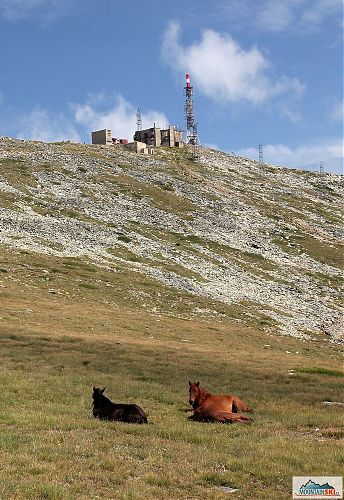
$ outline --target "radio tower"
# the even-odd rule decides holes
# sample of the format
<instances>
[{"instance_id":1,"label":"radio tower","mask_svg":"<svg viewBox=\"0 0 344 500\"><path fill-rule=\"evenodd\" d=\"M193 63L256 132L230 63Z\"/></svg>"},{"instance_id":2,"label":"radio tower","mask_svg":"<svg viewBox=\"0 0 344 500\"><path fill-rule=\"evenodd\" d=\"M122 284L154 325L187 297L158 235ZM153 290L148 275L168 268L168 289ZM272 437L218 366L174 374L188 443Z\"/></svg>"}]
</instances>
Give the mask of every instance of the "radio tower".
<instances>
[{"instance_id":1,"label":"radio tower","mask_svg":"<svg viewBox=\"0 0 344 500\"><path fill-rule=\"evenodd\" d=\"M142 116L139 108L138 107L136 115L137 121L137 131L141 131L142 129Z\"/></svg>"},{"instance_id":2,"label":"radio tower","mask_svg":"<svg viewBox=\"0 0 344 500\"><path fill-rule=\"evenodd\" d=\"M184 87L185 91L185 103L184 110L185 108L186 128L186 143L195 146L200 145L197 129L197 125L195 120L193 98L193 88L190 82L190 75L186 73L186 86Z\"/></svg>"},{"instance_id":3,"label":"radio tower","mask_svg":"<svg viewBox=\"0 0 344 500\"><path fill-rule=\"evenodd\" d=\"M319 170L319 172L322 176L324 173L324 163L322 160L320 163Z\"/></svg>"}]
</instances>

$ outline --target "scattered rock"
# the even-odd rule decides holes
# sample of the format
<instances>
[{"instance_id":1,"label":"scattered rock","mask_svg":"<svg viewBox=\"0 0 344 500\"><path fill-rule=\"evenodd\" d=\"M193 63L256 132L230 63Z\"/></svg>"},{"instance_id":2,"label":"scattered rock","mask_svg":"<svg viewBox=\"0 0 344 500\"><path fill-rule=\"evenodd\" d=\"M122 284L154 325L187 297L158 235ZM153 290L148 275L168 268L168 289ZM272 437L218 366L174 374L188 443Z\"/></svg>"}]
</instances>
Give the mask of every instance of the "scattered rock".
<instances>
[{"instance_id":1,"label":"scattered rock","mask_svg":"<svg viewBox=\"0 0 344 500\"><path fill-rule=\"evenodd\" d=\"M269 320L261 329L279 329L282 333L308 339L320 331L328 335L331 342L343 342L343 329L339 282L341 271L330 261L317 260L303 243L303 239L333 245L341 239L340 208L343 188L341 176L327 175L321 178L315 173L277 168L205 148L200 148L196 167L173 162L174 152L163 152L152 157L142 157L120 148L102 148L90 145L50 144L1 138L0 160L12 160L25 163L27 184L11 181L0 170L0 192L10 201L0 209L0 243L17 250L61 257L85 257L99 265L113 267L116 262L123 261L137 272L151 277L170 287L231 306L244 304L247 317L258 322L262 314ZM110 254L108 250L115 247L131 254L133 260ZM159 198L154 198L154 188L159 189ZM172 191L161 190L161 186L170 186ZM123 234L123 242L118 239L118 234ZM62 293L52 289L48 293ZM203 314L200 309L193 314ZM117 182L119 177L126 182Z\"/></svg>"},{"instance_id":2,"label":"scattered rock","mask_svg":"<svg viewBox=\"0 0 344 500\"><path fill-rule=\"evenodd\" d=\"M339 402L327 401L323 401L324 406L325 405L334 406L344 406L344 402Z\"/></svg>"},{"instance_id":3,"label":"scattered rock","mask_svg":"<svg viewBox=\"0 0 344 500\"><path fill-rule=\"evenodd\" d=\"M234 493L239 491L239 489L225 486L219 486L218 489L225 493Z\"/></svg>"}]
</instances>

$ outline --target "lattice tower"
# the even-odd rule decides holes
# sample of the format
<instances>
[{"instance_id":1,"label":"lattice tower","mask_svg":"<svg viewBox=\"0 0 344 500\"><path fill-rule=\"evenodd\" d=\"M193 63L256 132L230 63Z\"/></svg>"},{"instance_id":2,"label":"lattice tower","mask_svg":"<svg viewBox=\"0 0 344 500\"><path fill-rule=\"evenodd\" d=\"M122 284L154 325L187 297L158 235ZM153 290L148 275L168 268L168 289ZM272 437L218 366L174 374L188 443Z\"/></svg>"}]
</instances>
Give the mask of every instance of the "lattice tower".
<instances>
[{"instance_id":1,"label":"lattice tower","mask_svg":"<svg viewBox=\"0 0 344 500\"><path fill-rule=\"evenodd\" d=\"M198 136L197 125L195 118L195 113L193 99L193 88L190 82L190 76L188 73L186 76L186 86L184 87L185 91L185 107L184 105L186 124L186 144L190 144L195 146L200 145L200 141Z\"/></svg>"}]
</instances>

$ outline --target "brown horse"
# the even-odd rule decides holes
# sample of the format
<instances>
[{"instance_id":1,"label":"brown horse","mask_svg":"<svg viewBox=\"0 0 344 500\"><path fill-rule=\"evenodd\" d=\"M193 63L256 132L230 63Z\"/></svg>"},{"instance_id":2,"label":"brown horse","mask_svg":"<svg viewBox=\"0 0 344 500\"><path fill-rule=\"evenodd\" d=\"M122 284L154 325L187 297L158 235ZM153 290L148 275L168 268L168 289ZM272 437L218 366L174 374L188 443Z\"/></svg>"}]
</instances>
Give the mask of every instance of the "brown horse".
<instances>
[{"instance_id":1,"label":"brown horse","mask_svg":"<svg viewBox=\"0 0 344 500\"><path fill-rule=\"evenodd\" d=\"M200 421L231 423L238 422L247 422L251 421L251 418L238 414L238 411L249 412L254 411L245 404L241 399L235 396L219 395L212 394L201 387L199 382L193 383L189 381L189 402L192 407L194 412L190 419Z\"/></svg>"}]
</instances>

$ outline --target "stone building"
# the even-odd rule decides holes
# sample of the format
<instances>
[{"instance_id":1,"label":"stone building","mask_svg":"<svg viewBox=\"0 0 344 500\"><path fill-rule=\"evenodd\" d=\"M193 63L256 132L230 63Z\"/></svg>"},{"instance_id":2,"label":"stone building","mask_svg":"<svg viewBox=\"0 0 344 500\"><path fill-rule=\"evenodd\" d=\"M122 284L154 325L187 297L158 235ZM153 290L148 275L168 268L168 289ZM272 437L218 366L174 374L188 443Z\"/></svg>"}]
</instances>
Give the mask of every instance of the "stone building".
<instances>
[{"instance_id":1,"label":"stone building","mask_svg":"<svg viewBox=\"0 0 344 500\"><path fill-rule=\"evenodd\" d=\"M136 153L140 153L146 155L150 155L154 154L154 150L152 146L149 146L145 143L139 141L135 141L126 144L125 147L131 151L132 151Z\"/></svg>"},{"instance_id":2,"label":"stone building","mask_svg":"<svg viewBox=\"0 0 344 500\"><path fill-rule=\"evenodd\" d=\"M183 147L183 131L179 130L174 126L170 126L166 129L157 128L154 123L154 127L148 129L136 131L134 137L134 141L144 142L149 146L157 147L161 146L178 147Z\"/></svg>"},{"instance_id":3,"label":"stone building","mask_svg":"<svg viewBox=\"0 0 344 500\"><path fill-rule=\"evenodd\" d=\"M112 137L112 131L109 129L105 129L101 130L92 132L92 144L112 145L115 144L127 144L129 140L125 139L121 139Z\"/></svg>"}]
</instances>

